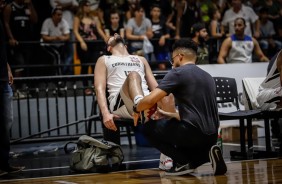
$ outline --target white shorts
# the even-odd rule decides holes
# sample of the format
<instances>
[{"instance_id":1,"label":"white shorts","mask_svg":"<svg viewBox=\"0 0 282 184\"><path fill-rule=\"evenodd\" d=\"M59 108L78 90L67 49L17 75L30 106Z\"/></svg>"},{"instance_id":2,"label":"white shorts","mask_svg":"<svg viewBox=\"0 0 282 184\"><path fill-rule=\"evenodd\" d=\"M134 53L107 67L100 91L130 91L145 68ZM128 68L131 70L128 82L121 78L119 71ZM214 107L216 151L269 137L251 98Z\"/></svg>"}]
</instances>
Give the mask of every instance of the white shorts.
<instances>
[{"instance_id":1,"label":"white shorts","mask_svg":"<svg viewBox=\"0 0 282 184\"><path fill-rule=\"evenodd\" d=\"M268 88L264 89L259 92L257 97L257 101L259 105L259 107L263 110L278 110L277 107L277 103L279 103L282 96L282 87L279 87L274 89Z\"/></svg>"},{"instance_id":2,"label":"white shorts","mask_svg":"<svg viewBox=\"0 0 282 184\"><path fill-rule=\"evenodd\" d=\"M133 106L134 104L132 100L126 96L122 90L121 89L120 93L115 96L110 103L110 110L112 113L117 115L121 117L122 118L126 118L133 119L132 115L133 113Z\"/></svg>"}]
</instances>

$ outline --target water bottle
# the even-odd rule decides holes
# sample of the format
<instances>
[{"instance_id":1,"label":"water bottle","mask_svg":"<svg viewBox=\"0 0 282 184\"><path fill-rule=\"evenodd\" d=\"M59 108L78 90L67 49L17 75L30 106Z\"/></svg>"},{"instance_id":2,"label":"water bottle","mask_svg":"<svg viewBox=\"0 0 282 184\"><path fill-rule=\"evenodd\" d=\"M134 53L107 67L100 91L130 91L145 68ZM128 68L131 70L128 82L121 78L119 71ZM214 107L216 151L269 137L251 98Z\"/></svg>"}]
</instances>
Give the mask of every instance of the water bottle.
<instances>
[{"instance_id":1,"label":"water bottle","mask_svg":"<svg viewBox=\"0 0 282 184\"><path fill-rule=\"evenodd\" d=\"M222 141L223 143L222 138L222 130L219 126L218 131L217 144L221 150L222 153L223 151L223 146Z\"/></svg>"}]
</instances>

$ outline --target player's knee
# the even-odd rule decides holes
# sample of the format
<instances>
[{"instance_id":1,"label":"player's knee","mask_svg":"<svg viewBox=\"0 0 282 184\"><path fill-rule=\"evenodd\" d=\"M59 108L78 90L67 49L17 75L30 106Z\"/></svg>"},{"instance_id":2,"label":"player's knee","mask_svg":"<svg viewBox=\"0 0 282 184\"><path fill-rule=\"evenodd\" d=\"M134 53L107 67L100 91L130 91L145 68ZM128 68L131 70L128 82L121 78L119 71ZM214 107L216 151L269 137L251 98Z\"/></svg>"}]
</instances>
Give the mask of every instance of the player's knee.
<instances>
[{"instance_id":1,"label":"player's knee","mask_svg":"<svg viewBox=\"0 0 282 184\"><path fill-rule=\"evenodd\" d=\"M137 73L139 72L133 71L129 73L128 77L131 79L141 79L141 76Z\"/></svg>"}]
</instances>

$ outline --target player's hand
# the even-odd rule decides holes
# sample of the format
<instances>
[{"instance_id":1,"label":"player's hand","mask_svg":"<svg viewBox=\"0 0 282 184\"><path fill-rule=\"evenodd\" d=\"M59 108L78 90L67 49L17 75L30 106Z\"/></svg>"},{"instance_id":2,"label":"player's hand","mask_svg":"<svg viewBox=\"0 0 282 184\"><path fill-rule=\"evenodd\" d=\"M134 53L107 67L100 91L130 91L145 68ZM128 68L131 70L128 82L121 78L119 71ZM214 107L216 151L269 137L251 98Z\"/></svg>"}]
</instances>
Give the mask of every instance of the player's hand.
<instances>
[{"instance_id":1,"label":"player's hand","mask_svg":"<svg viewBox=\"0 0 282 184\"><path fill-rule=\"evenodd\" d=\"M115 131L117 130L117 128L114 122L114 118L115 119L121 118L117 115L111 114L107 114L109 115L103 116L103 122L106 127L107 128L112 130Z\"/></svg>"}]
</instances>

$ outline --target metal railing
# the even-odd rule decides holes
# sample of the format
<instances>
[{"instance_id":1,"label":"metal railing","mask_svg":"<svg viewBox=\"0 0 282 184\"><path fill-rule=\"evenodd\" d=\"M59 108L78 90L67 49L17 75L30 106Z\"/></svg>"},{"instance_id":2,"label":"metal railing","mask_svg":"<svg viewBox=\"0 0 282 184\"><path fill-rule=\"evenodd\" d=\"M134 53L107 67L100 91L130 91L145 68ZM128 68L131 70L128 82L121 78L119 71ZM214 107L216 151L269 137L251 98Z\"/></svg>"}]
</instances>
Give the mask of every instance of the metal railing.
<instances>
[{"instance_id":1,"label":"metal railing","mask_svg":"<svg viewBox=\"0 0 282 184\"><path fill-rule=\"evenodd\" d=\"M12 143L17 143L43 141L52 141L70 139L76 139L81 135L91 132L91 136L96 137L102 137L102 125L99 116L99 111L93 86L85 87L83 84L83 80L87 80L89 84L93 84L94 76L89 74L89 75L50 76L34 77L15 78L14 83L16 86L23 85L23 88L19 88L14 91L13 109L14 113L14 120L11 132L11 137ZM166 72L153 72L157 80L162 79ZM86 88L90 88L94 91L91 95L87 95L83 92ZM91 131L88 130L88 121L92 121Z\"/></svg>"}]
</instances>

